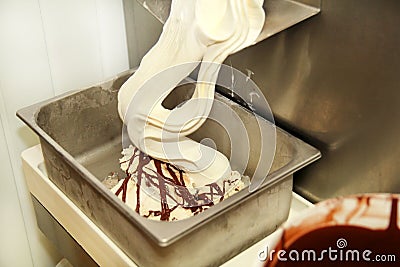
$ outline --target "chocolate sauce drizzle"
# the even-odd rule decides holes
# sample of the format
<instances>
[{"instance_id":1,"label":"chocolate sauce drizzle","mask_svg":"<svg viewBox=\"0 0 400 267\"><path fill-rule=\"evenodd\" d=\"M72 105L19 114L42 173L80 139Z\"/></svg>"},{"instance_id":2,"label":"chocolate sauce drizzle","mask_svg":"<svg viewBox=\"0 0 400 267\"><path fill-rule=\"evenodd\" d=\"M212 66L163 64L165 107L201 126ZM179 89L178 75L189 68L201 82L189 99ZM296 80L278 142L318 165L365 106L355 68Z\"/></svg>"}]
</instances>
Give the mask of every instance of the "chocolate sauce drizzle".
<instances>
[{"instance_id":1,"label":"chocolate sauce drizzle","mask_svg":"<svg viewBox=\"0 0 400 267\"><path fill-rule=\"evenodd\" d=\"M140 201L142 183L144 182L147 187L151 186L155 188L159 191L160 201L160 210L151 210L146 214L141 214L145 218L152 216L160 217L160 221L169 221L171 218L171 213L179 206L190 211L195 215L214 205L215 201L222 201L226 192L226 185L232 186L237 180L224 180L222 187L215 183L207 184L208 191L194 194L189 191L185 184L183 171L172 165L153 158L141 152L138 148L134 147L134 151L131 158L122 163L129 163L125 172L126 176L120 187L116 190L115 195L118 196L122 193L122 201L126 203L127 186L130 179L135 173L136 181L136 206L135 211L140 214ZM136 158L138 158L138 165L134 171L130 171L131 166ZM181 201L177 200L168 190L173 187L175 195L179 197ZM173 200L175 204L173 207L169 207L168 198ZM153 161L156 171L148 167ZM170 177L164 175L165 169ZM172 218L174 221L176 218Z\"/></svg>"}]
</instances>

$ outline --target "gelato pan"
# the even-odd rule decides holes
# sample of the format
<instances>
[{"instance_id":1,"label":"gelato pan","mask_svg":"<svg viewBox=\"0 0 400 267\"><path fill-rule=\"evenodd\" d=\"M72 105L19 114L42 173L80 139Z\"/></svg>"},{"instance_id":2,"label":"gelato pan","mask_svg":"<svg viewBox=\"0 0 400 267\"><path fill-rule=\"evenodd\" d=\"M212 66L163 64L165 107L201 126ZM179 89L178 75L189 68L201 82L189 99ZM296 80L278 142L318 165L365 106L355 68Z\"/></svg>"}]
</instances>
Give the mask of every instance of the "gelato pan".
<instances>
[{"instance_id":1,"label":"gelato pan","mask_svg":"<svg viewBox=\"0 0 400 267\"><path fill-rule=\"evenodd\" d=\"M92 87L70 92L66 94L31 106L19 111L18 116L39 135L49 179L136 263L141 266L214 266L223 263L272 232L287 218L291 201L293 173L321 157L319 151L297 138L277 127L276 132L276 147L274 161L268 176L258 190L251 192L246 188L202 212L183 220L171 221L156 221L142 216L130 208L111 192L102 182L111 172L120 170L122 124L117 111L117 92L121 85L133 71L129 71L116 78ZM212 124L205 122L199 134L211 133L218 146L226 142L223 135L217 131ZM248 111L236 104L230 103L236 107L240 116L247 117ZM255 135L250 138L252 148L257 147L257 139ZM249 168L258 163L250 154ZM248 133L253 133L251 121L247 120ZM272 127L266 120L263 127ZM189 248L192 253L181 253ZM124 176L121 170L120 177Z\"/></svg>"}]
</instances>

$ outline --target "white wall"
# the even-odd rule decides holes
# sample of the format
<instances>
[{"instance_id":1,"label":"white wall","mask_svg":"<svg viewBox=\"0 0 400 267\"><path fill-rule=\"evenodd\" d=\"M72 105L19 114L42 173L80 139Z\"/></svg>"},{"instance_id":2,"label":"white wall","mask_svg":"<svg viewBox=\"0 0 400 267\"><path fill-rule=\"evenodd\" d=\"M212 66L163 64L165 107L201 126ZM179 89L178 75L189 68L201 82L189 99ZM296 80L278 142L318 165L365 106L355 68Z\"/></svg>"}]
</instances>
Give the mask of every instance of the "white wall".
<instances>
[{"instance_id":1,"label":"white wall","mask_svg":"<svg viewBox=\"0 0 400 267\"><path fill-rule=\"evenodd\" d=\"M15 113L18 109L67 91L91 85L128 69L128 61L122 0L0 0L0 169L1 173L0 178L0 266L53 266L61 257L37 229L28 191L22 174L20 152L38 142L34 134L16 118Z\"/></svg>"}]
</instances>

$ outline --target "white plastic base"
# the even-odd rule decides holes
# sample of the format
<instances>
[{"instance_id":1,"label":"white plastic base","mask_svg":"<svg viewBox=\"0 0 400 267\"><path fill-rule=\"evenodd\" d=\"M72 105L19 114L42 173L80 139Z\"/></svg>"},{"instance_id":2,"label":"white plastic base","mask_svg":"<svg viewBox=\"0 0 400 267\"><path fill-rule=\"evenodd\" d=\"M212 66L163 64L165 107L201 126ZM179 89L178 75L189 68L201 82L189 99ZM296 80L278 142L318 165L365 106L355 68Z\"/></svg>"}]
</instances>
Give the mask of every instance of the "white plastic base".
<instances>
[{"instance_id":1,"label":"white plastic base","mask_svg":"<svg viewBox=\"0 0 400 267\"><path fill-rule=\"evenodd\" d=\"M52 183L39 167L43 165L43 158L40 146L38 145L24 151L22 154L23 167L28 187L31 193L41 204L75 240L77 246L81 246L96 263L101 266L138 266L89 219ZM257 261L257 253L266 244L264 239L254 245L222 265L224 267L245 266L249 266ZM292 203L289 216L290 217L313 205L298 195L293 193ZM70 265L59 265L62 266L72 266ZM64 242L60 240L57 242Z\"/></svg>"}]
</instances>

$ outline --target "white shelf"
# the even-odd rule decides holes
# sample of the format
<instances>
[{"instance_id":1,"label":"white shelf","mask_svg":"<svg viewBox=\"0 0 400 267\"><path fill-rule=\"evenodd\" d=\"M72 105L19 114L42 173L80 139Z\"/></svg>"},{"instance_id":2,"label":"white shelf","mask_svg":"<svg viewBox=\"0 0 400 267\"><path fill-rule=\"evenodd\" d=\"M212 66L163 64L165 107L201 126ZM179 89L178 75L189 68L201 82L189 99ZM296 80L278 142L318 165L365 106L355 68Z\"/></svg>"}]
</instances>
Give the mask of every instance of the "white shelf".
<instances>
[{"instance_id":1,"label":"white shelf","mask_svg":"<svg viewBox=\"0 0 400 267\"><path fill-rule=\"evenodd\" d=\"M70 199L61 192L48 178L40 169L39 166L43 166L43 158L40 146L38 145L24 151L22 154L23 167L28 187L31 193L40 203L58 222L87 253L95 262L101 266L137 266L122 250L99 229L81 210L72 203ZM264 239L254 245L222 265L223 267L244 266L249 266L249 263L256 263L258 251L265 245ZM290 217L313 205L293 192L292 204L289 216Z\"/></svg>"}]
</instances>

